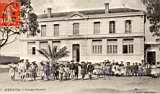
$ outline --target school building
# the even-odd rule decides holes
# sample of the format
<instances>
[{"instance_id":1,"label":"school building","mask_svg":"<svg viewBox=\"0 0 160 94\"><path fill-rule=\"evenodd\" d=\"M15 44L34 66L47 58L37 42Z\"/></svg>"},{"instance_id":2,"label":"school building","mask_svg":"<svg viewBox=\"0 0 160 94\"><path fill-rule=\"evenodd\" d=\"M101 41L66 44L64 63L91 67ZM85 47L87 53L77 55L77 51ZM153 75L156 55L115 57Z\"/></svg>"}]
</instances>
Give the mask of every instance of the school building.
<instances>
[{"instance_id":1,"label":"school building","mask_svg":"<svg viewBox=\"0 0 160 94\"><path fill-rule=\"evenodd\" d=\"M21 48L21 53L20 53L22 57L37 60L41 60L45 59L35 50L43 48L47 50L47 45L55 46L59 48L66 46L70 52L69 57L64 58L61 60L73 60L78 62L83 61L87 61L98 62L103 61L107 59L116 61L135 62L141 62L141 60L144 60L145 56L145 15L143 11L139 10L132 9L126 8L117 8L113 9L109 7L109 2L104 4L105 9L91 10L76 11L66 12L52 13L52 9L49 7L47 13L45 14L38 15L38 19L39 25L41 32L36 36L31 36L27 35L27 34L20 39L22 47Z\"/></svg>"}]
</instances>

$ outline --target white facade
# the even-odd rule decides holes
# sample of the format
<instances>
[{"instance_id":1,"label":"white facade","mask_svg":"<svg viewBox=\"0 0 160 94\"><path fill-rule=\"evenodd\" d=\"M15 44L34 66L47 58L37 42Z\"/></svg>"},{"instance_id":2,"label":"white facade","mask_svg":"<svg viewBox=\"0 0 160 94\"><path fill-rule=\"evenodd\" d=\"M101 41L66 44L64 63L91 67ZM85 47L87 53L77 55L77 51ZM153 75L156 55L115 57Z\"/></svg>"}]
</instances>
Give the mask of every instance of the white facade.
<instances>
[{"instance_id":1,"label":"white facade","mask_svg":"<svg viewBox=\"0 0 160 94\"><path fill-rule=\"evenodd\" d=\"M79 11L59 13L51 13L39 15L39 20L38 18L40 29L41 29L41 33L34 37L24 37L20 39L21 41L21 55L22 58L27 58L37 60L44 60L44 58L37 52L32 52L35 50L40 49L42 44L47 44L47 43L52 46L57 46L60 48L64 46L66 46L70 52L69 57L62 59L65 60L74 60L78 62L81 61L86 61L99 62L103 61L107 59L116 61L135 62L141 62L141 60L144 60L144 40L145 34L144 29L145 25L144 20L144 14L142 11L124 8L120 8L116 9L109 9L109 11L104 10L93 10ZM126 25L126 21L129 21L129 28L130 32L125 32L127 29ZM74 24L77 24L77 26L73 27ZM114 29L114 32L110 32L113 31L110 29ZM58 25L57 27L54 25ZM54 32L58 32L58 34L56 33ZM106 11L107 13L104 12ZM50 16L52 17L47 17Z\"/></svg>"}]
</instances>

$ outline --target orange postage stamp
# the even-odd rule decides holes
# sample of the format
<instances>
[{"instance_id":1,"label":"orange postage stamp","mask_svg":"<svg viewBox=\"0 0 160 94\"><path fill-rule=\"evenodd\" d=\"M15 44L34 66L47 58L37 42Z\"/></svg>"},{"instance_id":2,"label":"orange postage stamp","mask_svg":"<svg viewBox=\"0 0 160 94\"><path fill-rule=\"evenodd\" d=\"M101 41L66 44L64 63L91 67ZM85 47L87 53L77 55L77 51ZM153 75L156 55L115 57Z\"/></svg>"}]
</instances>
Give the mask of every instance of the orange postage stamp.
<instances>
[{"instance_id":1,"label":"orange postage stamp","mask_svg":"<svg viewBox=\"0 0 160 94\"><path fill-rule=\"evenodd\" d=\"M2 27L6 26L10 26L19 27L20 23L20 2L19 4L18 0L1 0L0 3L0 26L4 26Z\"/></svg>"}]
</instances>

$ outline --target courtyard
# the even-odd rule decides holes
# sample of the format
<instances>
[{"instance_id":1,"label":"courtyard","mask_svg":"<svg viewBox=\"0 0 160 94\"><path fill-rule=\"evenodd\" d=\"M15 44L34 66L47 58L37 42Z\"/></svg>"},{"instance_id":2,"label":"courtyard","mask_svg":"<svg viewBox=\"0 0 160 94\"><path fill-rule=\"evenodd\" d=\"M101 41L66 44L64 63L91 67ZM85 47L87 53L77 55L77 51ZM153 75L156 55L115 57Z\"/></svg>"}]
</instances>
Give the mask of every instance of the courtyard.
<instances>
[{"instance_id":1,"label":"courtyard","mask_svg":"<svg viewBox=\"0 0 160 94\"><path fill-rule=\"evenodd\" d=\"M78 80L60 81L43 81L39 80L35 81L11 81L9 77L7 72L2 72L4 73L0 73L0 94L160 94L160 88L159 90L160 84L160 80L159 78L141 77L109 77L91 80Z\"/></svg>"}]
</instances>

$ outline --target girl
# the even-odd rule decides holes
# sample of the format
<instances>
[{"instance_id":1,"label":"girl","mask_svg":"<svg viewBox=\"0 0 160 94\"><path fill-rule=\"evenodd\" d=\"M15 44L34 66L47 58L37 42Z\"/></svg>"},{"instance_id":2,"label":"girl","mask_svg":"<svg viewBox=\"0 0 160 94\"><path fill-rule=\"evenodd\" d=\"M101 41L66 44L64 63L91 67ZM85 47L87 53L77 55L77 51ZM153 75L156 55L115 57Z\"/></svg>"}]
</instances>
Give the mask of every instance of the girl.
<instances>
[{"instance_id":1,"label":"girl","mask_svg":"<svg viewBox=\"0 0 160 94\"><path fill-rule=\"evenodd\" d=\"M63 75L65 71L63 65L61 64L59 68L59 74L60 78L59 78L61 82L63 79Z\"/></svg>"},{"instance_id":2,"label":"girl","mask_svg":"<svg viewBox=\"0 0 160 94\"><path fill-rule=\"evenodd\" d=\"M9 74L11 78L11 80L15 80L15 69L12 65L11 67L10 65Z\"/></svg>"}]
</instances>

